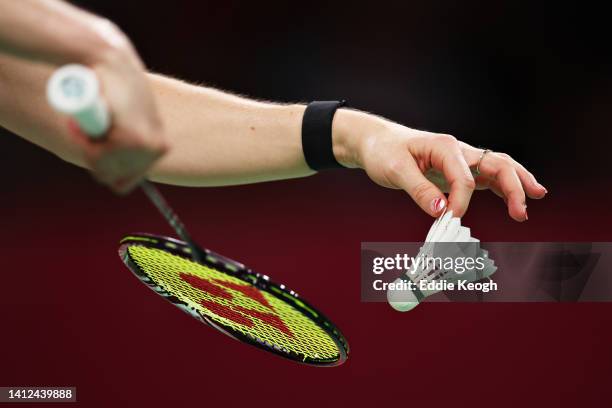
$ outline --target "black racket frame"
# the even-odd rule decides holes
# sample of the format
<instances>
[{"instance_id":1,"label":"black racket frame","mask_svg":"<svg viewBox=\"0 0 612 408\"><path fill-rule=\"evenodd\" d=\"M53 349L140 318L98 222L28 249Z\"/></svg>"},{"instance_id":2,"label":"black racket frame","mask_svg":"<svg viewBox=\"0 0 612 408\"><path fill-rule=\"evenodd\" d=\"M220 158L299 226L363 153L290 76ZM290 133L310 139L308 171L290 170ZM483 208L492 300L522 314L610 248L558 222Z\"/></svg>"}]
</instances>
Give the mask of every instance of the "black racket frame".
<instances>
[{"instance_id":1,"label":"black racket frame","mask_svg":"<svg viewBox=\"0 0 612 408\"><path fill-rule=\"evenodd\" d=\"M146 274L129 254L128 248L135 245L159 249L184 258L193 262L190 246L185 242L169 237L144 233L129 234L120 241L119 254L122 260L138 279L151 289L177 307L198 320L235 339L285 358L304 364L314 366L336 366L344 363L348 357L349 351L348 343L337 327L319 311L293 291L285 286L271 281L268 276L255 272L242 264L212 251L195 246L191 246L199 251L199 263L206 266L246 282L292 306L326 332L335 343L339 352L339 357L335 359L318 359L307 357L254 338L225 326L200 313L195 309L165 290Z\"/></svg>"}]
</instances>

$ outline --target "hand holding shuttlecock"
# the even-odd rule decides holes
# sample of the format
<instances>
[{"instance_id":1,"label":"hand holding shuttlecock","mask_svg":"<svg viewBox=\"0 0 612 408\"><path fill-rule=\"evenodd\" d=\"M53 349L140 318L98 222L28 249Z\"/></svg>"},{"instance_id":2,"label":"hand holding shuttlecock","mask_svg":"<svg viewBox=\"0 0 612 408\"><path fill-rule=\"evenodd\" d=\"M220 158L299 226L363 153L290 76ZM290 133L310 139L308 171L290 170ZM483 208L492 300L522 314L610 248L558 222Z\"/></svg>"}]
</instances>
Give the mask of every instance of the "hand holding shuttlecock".
<instances>
[{"instance_id":1,"label":"hand holding shuttlecock","mask_svg":"<svg viewBox=\"0 0 612 408\"><path fill-rule=\"evenodd\" d=\"M453 217L453 211L448 211L435 221L429 231L424 243L415 259L434 260L434 262L414 262L409 269L393 282L392 289L387 290L387 297L391 306L398 311L409 311L418 305L423 299L440 291L437 285L427 285L427 283L441 281L448 283L455 283L461 280L468 282L474 282L490 277L497 269L493 261L488 256L488 252L480 247L480 241L472 237L470 229L461 225L460 217ZM441 262L435 262L436 259L454 260L468 257L474 259L480 259L480 267L461 268L461 271L441 267ZM421 289L422 285L428 289Z\"/></svg>"}]
</instances>

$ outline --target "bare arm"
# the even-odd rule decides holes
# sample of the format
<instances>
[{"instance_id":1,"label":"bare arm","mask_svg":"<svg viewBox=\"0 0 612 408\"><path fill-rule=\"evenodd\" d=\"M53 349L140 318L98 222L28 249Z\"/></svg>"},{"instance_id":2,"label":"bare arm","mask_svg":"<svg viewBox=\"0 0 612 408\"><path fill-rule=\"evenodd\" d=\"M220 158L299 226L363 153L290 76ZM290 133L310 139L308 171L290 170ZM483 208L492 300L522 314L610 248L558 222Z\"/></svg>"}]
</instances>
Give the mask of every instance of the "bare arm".
<instances>
[{"instance_id":1,"label":"bare arm","mask_svg":"<svg viewBox=\"0 0 612 408\"><path fill-rule=\"evenodd\" d=\"M106 53L110 53L127 45L127 40L111 22L88 13L66 3L54 0L0 0L0 52L12 54L26 59L61 64L72 62L79 62L85 64L94 64L104 58Z\"/></svg>"},{"instance_id":2,"label":"bare arm","mask_svg":"<svg viewBox=\"0 0 612 408\"><path fill-rule=\"evenodd\" d=\"M305 163L301 146L301 122L305 107L301 105L287 105L256 101L226 93L210 88L194 86L174 79L151 74L150 79L170 136L171 148L166 156L153 169L151 177L155 180L173 184L196 186L238 184L306 176L314 173Z\"/></svg>"},{"instance_id":3,"label":"bare arm","mask_svg":"<svg viewBox=\"0 0 612 408\"><path fill-rule=\"evenodd\" d=\"M149 74L149 80L169 136L170 152L153 167L150 177L154 180L172 184L195 186L234 184L304 176L315 173L305 164L301 144L301 125L304 106L259 102L157 75ZM363 168L377 184L406 191L424 211L435 217L447 205L460 216L465 212L474 188L489 188L507 200L510 216L519 221L526 220L525 194L532 198L542 198L546 191L526 169L503 153L489 153L480 166L482 174L474 179L469 169L476 166L482 151L448 136L411 129L367 113L341 109L336 114L333 124L333 147L336 158L345 166ZM62 124L62 120L45 105L43 88L50 71L48 67L35 66L8 58L0 59L0 93L9 97L0 97L0 124L31 141L44 147L66 160L79 165L85 165ZM448 201L441 191L450 191Z\"/></svg>"},{"instance_id":4,"label":"bare arm","mask_svg":"<svg viewBox=\"0 0 612 408\"><path fill-rule=\"evenodd\" d=\"M2 117L13 116L7 124L30 140L63 156L70 157L77 155L85 162L99 180L120 192L129 190L144 176L149 168L166 150L163 127L144 71L144 67L129 40L113 23L59 0L0 0L0 55L3 59L4 81L0 86L3 108ZM106 90L105 98L114 116L114 125L108 135L105 143L94 143L84 137L73 137L70 145L55 133L63 134L56 128L49 129L50 122L60 120L44 110L40 112L33 109L43 109L41 98L44 87L43 82L50 68L36 67L31 62L42 64L81 63L94 69ZM16 71L21 67L26 71L21 74Z\"/></svg>"},{"instance_id":5,"label":"bare arm","mask_svg":"<svg viewBox=\"0 0 612 408\"><path fill-rule=\"evenodd\" d=\"M169 153L151 170L150 177L154 180L176 185L199 186L236 184L304 176L315 173L305 164L301 148L301 120L304 109L303 105L286 105L258 102L212 89L190 85L185 82L149 73L148 78L172 144ZM50 109L45 98L45 85L54 68L49 66L0 55L0 125L55 154L65 160L82 167L89 167L66 124L66 119Z\"/></svg>"}]
</instances>

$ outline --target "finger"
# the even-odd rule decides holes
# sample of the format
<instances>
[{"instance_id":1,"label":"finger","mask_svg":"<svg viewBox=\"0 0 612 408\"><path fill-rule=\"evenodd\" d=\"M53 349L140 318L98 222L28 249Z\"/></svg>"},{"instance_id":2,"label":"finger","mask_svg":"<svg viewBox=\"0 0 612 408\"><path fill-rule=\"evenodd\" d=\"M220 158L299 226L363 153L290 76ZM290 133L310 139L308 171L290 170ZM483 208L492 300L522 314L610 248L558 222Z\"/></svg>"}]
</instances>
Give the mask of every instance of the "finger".
<instances>
[{"instance_id":1,"label":"finger","mask_svg":"<svg viewBox=\"0 0 612 408\"><path fill-rule=\"evenodd\" d=\"M497 173L496 180L507 201L508 211L511 217L517 221L524 221L528 219L527 211L525 203L525 193L519 178L514 167L507 165L502 167L501 167Z\"/></svg>"},{"instance_id":2,"label":"finger","mask_svg":"<svg viewBox=\"0 0 612 408\"><path fill-rule=\"evenodd\" d=\"M540 199L544 197L548 191L544 186L537 182L536 178L518 162L512 160L514 164L517 174L523 186L525 191L530 198L535 199Z\"/></svg>"},{"instance_id":3,"label":"finger","mask_svg":"<svg viewBox=\"0 0 612 408\"><path fill-rule=\"evenodd\" d=\"M526 193L530 198L539 199L544 197L548 191L545 187L538 182L531 172L530 172L521 164L507 154L498 152L492 152L483 157L480 168L481 174L494 176L497 168L492 168L494 163L500 164L504 160L509 163L514 167ZM462 143L464 153L468 162L475 167L479 160L483 150L476 149L464 143ZM477 183L479 190L481 183ZM498 158L501 160L494 160Z\"/></svg>"},{"instance_id":4,"label":"finger","mask_svg":"<svg viewBox=\"0 0 612 408\"><path fill-rule=\"evenodd\" d=\"M484 156L480 162L480 166L481 176L494 180L496 184L492 184L502 192L507 204L509 213L512 218L518 221L524 221L528 219L525 201L525 192L520 178L514 165L516 163L508 155L496 153L495 154L489 153Z\"/></svg>"},{"instance_id":5,"label":"finger","mask_svg":"<svg viewBox=\"0 0 612 408\"><path fill-rule=\"evenodd\" d=\"M400 188L407 192L423 211L434 217L439 216L447 205L446 198L440 190L423 175L411 156L407 156L390 163L386 176L391 184Z\"/></svg>"},{"instance_id":6,"label":"finger","mask_svg":"<svg viewBox=\"0 0 612 408\"><path fill-rule=\"evenodd\" d=\"M473 176L456 140L451 136L445 138L445 142L436 144L432 156L432 163L434 167L441 169L450 187L449 201L448 206L453 212L455 216L460 217L464 215L467 210L472 194L476 186Z\"/></svg>"},{"instance_id":7,"label":"finger","mask_svg":"<svg viewBox=\"0 0 612 408\"><path fill-rule=\"evenodd\" d=\"M497 184L498 183L492 183L489 189L496 195L501 198L502 198L505 204L507 205L507 199L501 189Z\"/></svg>"},{"instance_id":8,"label":"finger","mask_svg":"<svg viewBox=\"0 0 612 408\"><path fill-rule=\"evenodd\" d=\"M497 195L504 198L503 194L496 181L485 176L479 175L481 176L475 176L476 190L491 190Z\"/></svg>"},{"instance_id":9,"label":"finger","mask_svg":"<svg viewBox=\"0 0 612 408\"><path fill-rule=\"evenodd\" d=\"M484 176L479 176L475 178L478 190L489 190L499 197L503 199L507 205L507 199L502 190L499 183L497 181Z\"/></svg>"}]
</instances>

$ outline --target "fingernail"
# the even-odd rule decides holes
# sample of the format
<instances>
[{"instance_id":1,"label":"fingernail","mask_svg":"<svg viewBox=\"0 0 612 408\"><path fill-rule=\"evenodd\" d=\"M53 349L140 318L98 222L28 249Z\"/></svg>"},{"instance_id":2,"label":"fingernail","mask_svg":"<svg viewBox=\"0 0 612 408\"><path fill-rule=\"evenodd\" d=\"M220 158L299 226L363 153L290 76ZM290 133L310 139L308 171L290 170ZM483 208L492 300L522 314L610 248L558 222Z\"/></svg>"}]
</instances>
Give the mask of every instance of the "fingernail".
<instances>
[{"instance_id":1,"label":"fingernail","mask_svg":"<svg viewBox=\"0 0 612 408\"><path fill-rule=\"evenodd\" d=\"M438 213L442 211L445 208L446 204L445 200L441 198L436 198L438 199L434 199L431 204L431 207L434 213Z\"/></svg>"},{"instance_id":2,"label":"fingernail","mask_svg":"<svg viewBox=\"0 0 612 408\"><path fill-rule=\"evenodd\" d=\"M545 194L549 192L548 191L544 186L537 182L536 183L536 184L539 188L544 190Z\"/></svg>"},{"instance_id":3,"label":"fingernail","mask_svg":"<svg viewBox=\"0 0 612 408\"><path fill-rule=\"evenodd\" d=\"M525 220L528 220L528 214L526 209L525 212Z\"/></svg>"}]
</instances>

